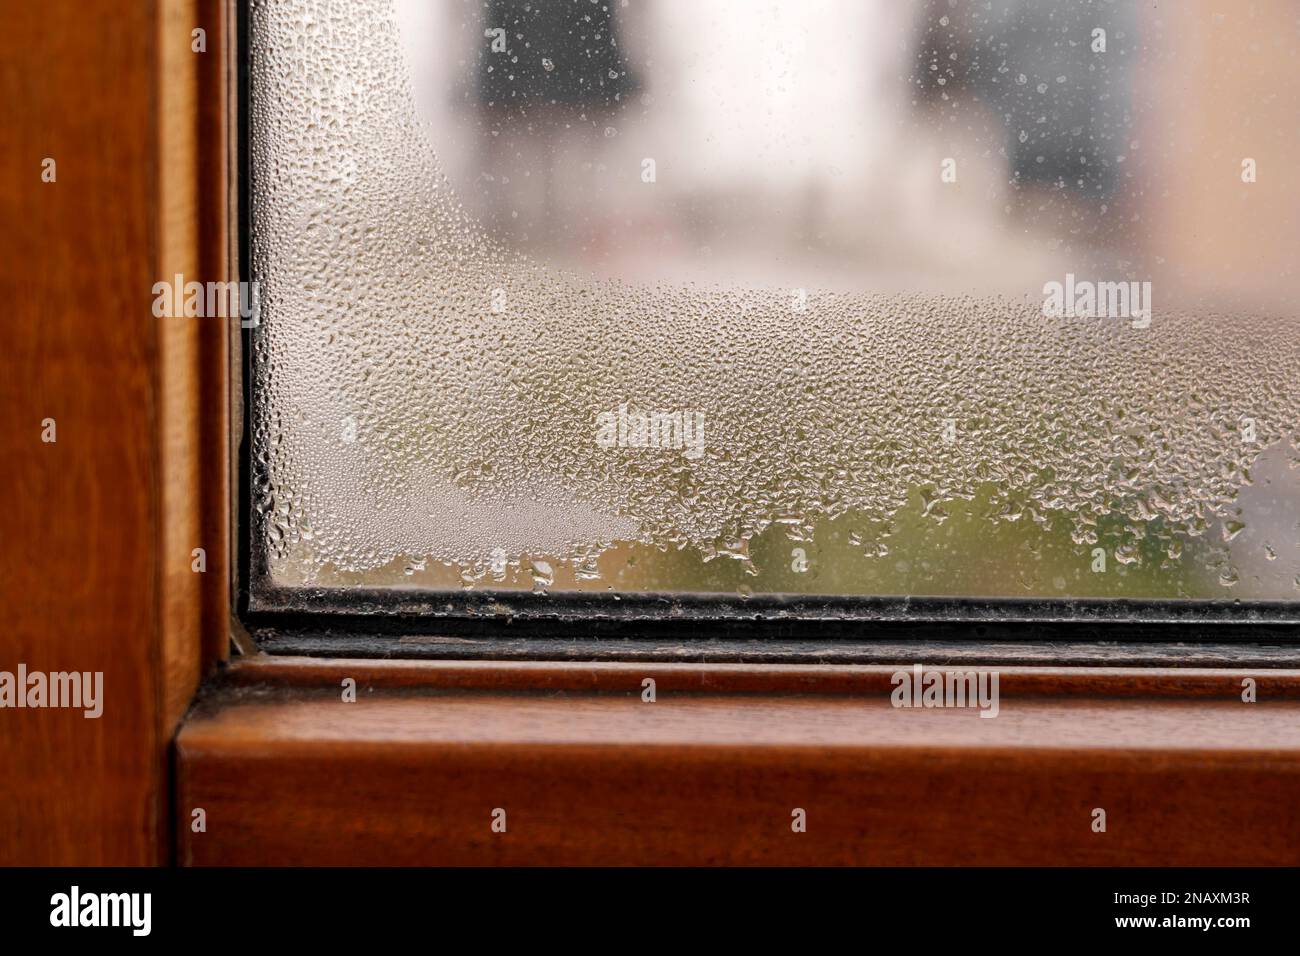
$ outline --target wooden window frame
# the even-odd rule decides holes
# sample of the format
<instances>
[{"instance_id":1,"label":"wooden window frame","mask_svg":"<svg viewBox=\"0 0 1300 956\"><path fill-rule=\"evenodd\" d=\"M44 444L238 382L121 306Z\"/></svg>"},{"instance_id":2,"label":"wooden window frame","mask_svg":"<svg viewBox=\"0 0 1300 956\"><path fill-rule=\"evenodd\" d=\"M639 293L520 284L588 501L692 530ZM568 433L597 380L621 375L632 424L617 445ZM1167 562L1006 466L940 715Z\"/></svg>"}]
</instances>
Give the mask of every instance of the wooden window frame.
<instances>
[{"instance_id":1,"label":"wooden window frame","mask_svg":"<svg viewBox=\"0 0 1300 956\"><path fill-rule=\"evenodd\" d=\"M1196 643L1203 622L1165 622L1163 637L1100 645L1087 627L1064 639L971 644L939 625L903 640L882 620L823 646L814 664L794 639L719 638L706 621L658 634L594 638L552 620L544 661L530 637L495 637L483 659L484 641L447 625L389 636L264 618L250 631L233 611L231 458L243 423L227 401L241 374L227 324L147 318L149 285L176 272L224 282L240 274L229 197L237 194L231 120L237 55L229 0L144 0L127 8L55 0L11 12L0 92L17 110L14 155L5 154L4 208L58 241L42 248L12 228L0 236L0 275L36 290L15 300L17 339L5 359L4 434L10 497L33 506L0 510L4 539L52 542L1 582L12 619L0 642L3 658L106 673L106 718L92 726L64 712L0 713L19 732L0 734L0 773L13 824L0 830L0 862L74 864L707 864L1297 864L1300 855L1300 680L1293 625L1244 626L1258 641ZM898 710L889 705L892 672L917 663L998 669L1002 712L992 721L971 710ZM58 186L33 188L42 149L60 159ZM45 448L32 438L46 414L59 418L59 443ZM192 27L207 29L207 54L190 52ZM191 548L205 547L207 572L191 571ZM807 811L807 832L791 831L792 809ZM1243 679L1255 680L1258 703L1242 702ZM1108 812L1106 833L1091 829L1095 807ZM491 829L495 809L507 811L506 833ZM93 211L98 229L67 228ZM342 701L345 680L356 681L357 702ZM655 681L655 702L642 700L645 680Z\"/></svg>"}]
</instances>

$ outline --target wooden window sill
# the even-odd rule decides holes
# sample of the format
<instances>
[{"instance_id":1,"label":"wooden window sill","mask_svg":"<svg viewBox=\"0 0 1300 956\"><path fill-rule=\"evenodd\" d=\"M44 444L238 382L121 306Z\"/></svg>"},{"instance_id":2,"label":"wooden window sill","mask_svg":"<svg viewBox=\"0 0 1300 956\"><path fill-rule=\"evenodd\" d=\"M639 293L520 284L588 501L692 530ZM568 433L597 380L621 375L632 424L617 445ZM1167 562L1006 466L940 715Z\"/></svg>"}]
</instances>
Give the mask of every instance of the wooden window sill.
<instances>
[{"instance_id":1,"label":"wooden window sill","mask_svg":"<svg viewBox=\"0 0 1300 956\"><path fill-rule=\"evenodd\" d=\"M324 864L386 865L587 864L1279 865L1300 863L1300 671L1002 668L1000 715L981 719L976 709L903 710L890 706L892 667L335 661L265 658L233 666L202 698L177 738L178 860L191 865ZM1241 702L1241 680L1257 679L1259 703ZM807 832L791 832L792 809L806 810ZM340 699L345 676L357 680L357 702ZM205 810L207 832L191 832L191 810ZM1107 832L1092 832L1093 808L1106 810ZM656 702L640 699L645 677L656 679ZM495 808L506 810L506 833L491 830Z\"/></svg>"}]
</instances>

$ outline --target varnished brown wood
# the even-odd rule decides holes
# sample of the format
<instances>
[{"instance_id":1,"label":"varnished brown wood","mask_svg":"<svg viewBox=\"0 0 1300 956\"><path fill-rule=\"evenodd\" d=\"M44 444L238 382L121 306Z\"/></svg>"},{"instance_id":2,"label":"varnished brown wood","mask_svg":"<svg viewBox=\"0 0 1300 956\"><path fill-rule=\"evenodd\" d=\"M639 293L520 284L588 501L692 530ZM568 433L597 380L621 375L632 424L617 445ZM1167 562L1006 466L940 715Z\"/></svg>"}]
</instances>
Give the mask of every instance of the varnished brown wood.
<instances>
[{"instance_id":1,"label":"varnished brown wood","mask_svg":"<svg viewBox=\"0 0 1300 956\"><path fill-rule=\"evenodd\" d=\"M200 534L212 558L202 592L201 669L205 671L228 657L232 598L232 464L238 457L232 453L231 384L228 372L231 359L230 339L237 335L235 322L205 324L199 329L197 398L199 409ZM197 19L208 26L209 58L198 63L198 131L197 206L200 269L202 276L238 280L235 256L236 186L233 178L235 142L234 118L237 114L233 79L236 69L232 0L198 0Z\"/></svg>"},{"instance_id":2,"label":"varnished brown wood","mask_svg":"<svg viewBox=\"0 0 1300 956\"><path fill-rule=\"evenodd\" d=\"M214 333L195 329L195 319L154 319L152 284L178 270L202 281L216 261L202 251L198 178L210 146L200 125L195 78L221 63L190 52L190 35L200 16L197 2L54 0L8 5L0 38L0 99L5 103L4 146L0 153L0 288L5 304L5 347L0 358L0 531L1 669L104 672L104 713L97 721L69 709L0 709L0 864L148 864L171 856L167 743L212 653L203 654L200 621L214 619L206 589L223 581L191 572L190 550L201 545L204 508L227 513L218 487L206 482L202 442L215 426L202 400ZM209 548L209 574L221 575L220 542ZM43 419L56 420L57 442L42 443ZM46 157L57 162L55 182L41 181ZM208 35L220 39L219 18Z\"/></svg>"},{"instance_id":3,"label":"varnished brown wood","mask_svg":"<svg viewBox=\"0 0 1300 956\"><path fill-rule=\"evenodd\" d=\"M162 472L163 516L159 546L163 593L164 731L169 734L179 723L208 664L225 656L228 604L225 582L229 580L226 353L230 322L210 317L159 319ZM224 280L228 274L227 60L224 45L226 5L222 0L169 0L160 7L159 34L159 278L165 281L178 274L188 278ZM203 52L194 52L194 29L203 29ZM195 549L201 549L205 571L194 572Z\"/></svg>"},{"instance_id":4,"label":"varnished brown wood","mask_svg":"<svg viewBox=\"0 0 1300 956\"><path fill-rule=\"evenodd\" d=\"M1003 693L999 717L985 720L974 710L898 710L884 693L778 695L667 690L667 678L653 703L642 702L638 687L618 693L377 688L359 680L357 703L344 703L338 686L313 690L239 686L214 691L177 738L181 862L194 865L299 864L1233 864L1300 864L1300 705L1294 701L1057 698ZM195 807L205 810L207 830L195 833L187 824ZM791 831L793 809L807 813L807 833ZM1107 832L1092 832L1093 809L1106 810ZM505 809L507 832L492 832L492 813Z\"/></svg>"},{"instance_id":5,"label":"varnished brown wood","mask_svg":"<svg viewBox=\"0 0 1300 956\"><path fill-rule=\"evenodd\" d=\"M223 674L223 681L230 686L336 687L349 676L361 686L381 689L518 690L621 692L639 689L644 678L653 678L660 689L691 692L834 694L875 694L891 692L893 674L912 665L799 665L676 663L372 660L261 656L234 662ZM1240 699L1249 677L1259 701L1300 699L1300 671L1289 669L1253 669L996 666L1002 693L1017 696L1079 696L1105 698L1164 697ZM946 665L925 664L925 670L970 671L982 665L960 662Z\"/></svg>"}]
</instances>

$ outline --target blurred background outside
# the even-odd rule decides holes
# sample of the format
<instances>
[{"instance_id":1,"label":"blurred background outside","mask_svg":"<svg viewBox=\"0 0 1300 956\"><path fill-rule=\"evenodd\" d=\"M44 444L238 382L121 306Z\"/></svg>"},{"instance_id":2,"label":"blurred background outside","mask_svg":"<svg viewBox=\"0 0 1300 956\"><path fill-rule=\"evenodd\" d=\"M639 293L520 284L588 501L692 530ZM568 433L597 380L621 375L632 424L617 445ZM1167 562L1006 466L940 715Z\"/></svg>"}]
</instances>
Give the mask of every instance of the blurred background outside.
<instances>
[{"instance_id":1,"label":"blurred background outside","mask_svg":"<svg viewBox=\"0 0 1300 956\"><path fill-rule=\"evenodd\" d=\"M466 209L498 241L550 267L626 282L1041 298L1043 283L1065 276L1151 280L1157 308L1277 315L1280 336L1295 336L1294 277L1300 237L1300 71L1300 8L1288 0L1087 3L1074 0L994 0L984 3L878 0L559 0L544 2L396 0L400 37L414 76L416 104L451 186ZM789 572L790 543L775 531L752 543L754 563L766 568L762 591L1300 598L1300 492L1292 448L1265 450L1239 502L1238 521L1213 528L1180 555L1134 555L1111 576L1089 575L1086 552L1067 536L1029 523L990 522L973 501L939 524L923 516L923 501L897 516L887 549L866 567L846 524L828 521L816 533L813 574ZM730 562L705 563L687 553L627 544L602 555L598 579L561 571L541 583L618 590L743 591L756 584ZM1242 159L1257 164L1258 183L1241 182ZM529 587L531 566L524 560L511 584ZM493 29L504 29L507 54L492 51ZM940 164L955 160L956 181L943 182Z\"/></svg>"}]
</instances>

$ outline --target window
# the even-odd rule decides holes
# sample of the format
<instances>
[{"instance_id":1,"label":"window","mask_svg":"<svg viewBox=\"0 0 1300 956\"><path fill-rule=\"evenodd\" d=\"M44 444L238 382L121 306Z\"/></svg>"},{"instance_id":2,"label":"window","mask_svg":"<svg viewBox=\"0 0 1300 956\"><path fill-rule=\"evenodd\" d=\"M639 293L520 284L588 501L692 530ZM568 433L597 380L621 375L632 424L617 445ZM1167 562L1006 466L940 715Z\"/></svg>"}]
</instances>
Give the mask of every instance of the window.
<instances>
[{"instance_id":1,"label":"window","mask_svg":"<svg viewBox=\"0 0 1300 956\"><path fill-rule=\"evenodd\" d=\"M755 5L573 2L493 4L193 0L151 4L15 4L1 43L14 174L0 192L15 224L0 270L13 287L5 462L12 489L3 537L23 550L7 576L0 682L29 689L0 701L0 862L44 864L697 864L1294 864L1300 755L1295 601L1291 599L1292 307L1282 296L1294 252L1293 10L1280 0L1247 6L1096 4L1098 26L1055 4L766 4L780 34L755 21ZM44 676L81 673L103 688L102 715L40 703ZM1041 583L1058 553L1104 566L1057 594ZM1123 600L1150 570L1148 538L1171 564L1148 600ZM248 325L231 361L240 323L209 308L234 292ZM1103 597L1071 599L1081 580L1107 583ZM1205 557L1209 543L1231 558L1237 581ZM239 504L231 506L230 446L238 445ZM1206 600L1178 600L1177 573L1202 590ZM1116 528L1141 539L1119 562ZM261 281L265 310L238 283Z\"/></svg>"},{"instance_id":2,"label":"window","mask_svg":"<svg viewBox=\"0 0 1300 956\"><path fill-rule=\"evenodd\" d=\"M260 288L260 324L245 333L251 408L247 498L253 607L320 606L326 596L436 612L552 606L581 594L585 607L609 609L656 594L666 615L692 600L797 612L815 597L847 609L866 597L1049 598L1069 617L1075 599L1288 603L1300 596L1300 435L1297 430L1300 335L1295 308L1294 30L1246 10L1204 14L1153 3L831 3L775 5L757 17L744 2L337 4L296 0L251 9L248 265Z\"/></svg>"}]
</instances>

